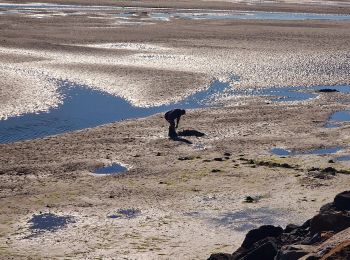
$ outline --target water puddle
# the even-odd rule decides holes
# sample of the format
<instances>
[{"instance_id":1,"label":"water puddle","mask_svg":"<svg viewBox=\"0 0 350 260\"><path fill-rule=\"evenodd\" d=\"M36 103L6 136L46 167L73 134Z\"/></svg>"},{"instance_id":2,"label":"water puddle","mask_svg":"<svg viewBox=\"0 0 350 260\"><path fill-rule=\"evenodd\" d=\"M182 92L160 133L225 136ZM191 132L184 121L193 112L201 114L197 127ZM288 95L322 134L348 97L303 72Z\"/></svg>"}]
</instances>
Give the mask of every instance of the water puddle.
<instances>
[{"instance_id":1,"label":"water puddle","mask_svg":"<svg viewBox=\"0 0 350 260\"><path fill-rule=\"evenodd\" d=\"M343 122L349 122L350 120L350 110L345 110L343 111L338 111L333 113L330 117L328 121L325 126L327 128L336 128L341 126Z\"/></svg>"},{"instance_id":2,"label":"water puddle","mask_svg":"<svg viewBox=\"0 0 350 260\"><path fill-rule=\"evenodd\" d=\"M39 235L45 232L53 232L66 227L69 223L73 223L75 222L73 217L71 216L60 216L50 213L43 213L45 214L33 215L33 216L28 222L30 225L30 230L32 230L32 234L27 238L34 236Z\"/></svg>"},{"instance_id":3,"label":"water puddle","mask_svg":"<svg viewBox=\"0 0 350 260\"><path fill-rule=\"evenodd\" d=\"M144 12L128 12L122 13L117 15L117 17L126 18L149 18L150 20L169 21L172 19L179 19L202 20L286 20L290 21L305 20L334 20L338 21L345 20L350 20L350 15L325 14L305 13L281 12L274 12L252 11L220 11L192 10L187 10L183 9L173 10L160 11L145 9Z\"/></svg>"},{"instance_id":4,"label":"water puddle","mask_svg":"<svg viewBox=\"0 0 350 260\"><path fill-rule=\"evenodd\" d=\"M318 97L320 93L324 93L323 89L332 89L333 91L328 93L338 92L347 94L350 93L350 85L341 85L337 86L321 86L305 87L301 86L297 87L276 87L268 88L250 89L246 89L240 90L238 89L230 90L230 93L234 95L262 96L271 97L273 102L295 102L306 101Z\"/></svg>"},{"instance_id":5,"label":"water puddle","mask_svg":"<svg viewBox=\"0 0 350 260\"><path fill-rule=\"evenodd\" d=\"M287 156L306 155L321 155L334 154L338 152L343 149L343 147L337 146L335 147L328 147L324 148L314 149L307 151L301 152L295 151L291 151L281 148L272 148L270 152L275 155L282 156Z\"/></svg>"},{"instance_id":6,"label":"water puddle","mask_svg":"<svg viewBox=\"0 0 350 260\"><path fill-rule=\"evenodd\" d=\"M291 155L291 151L281 148L273 148L272 150L271 148L271 153L275 155L282 156L287 156Z\"/></svg>"},{"instance_id":7,"label":"water puddle","mask_svg":"<svg viewBox=\"0 0 350 260\"><path fill-rule=\"evenodd\" d=\"M350 155L347 155L343 156L337 157L333 160L340 161L350 161Z\"/></svg>"},{"instance_id":8,"label":"water puddle","mask_svg":"<svg viewBox=\"0 0 350 260\"><path fill-rule=\"evenodd\" d=\"M127 168L119 164L113 163L112 165L104 167L99 168L94 171L95 174L112 174L121 173L127 171Z\"/></svg>"},{"instance_id":9,"label":"water puddle","mask_svg":"<svg viewBox=\"0 0 350 260\"><path fill-rule=\"evenodd\" d=\"M109 215L108 218L116 219L123 218L129 219L134 218L135 218L141 215L141 211L140 210L131 208L132 209L119 209L116 214Z\"/></svg>"},{"instance_id":10,"label":"water puddle","mask_svg":"<svg viewBox=\"0 0 350 260\"><path fill-rule=\"evenodd\" d=\"M256 228L262 225L270 225L281 224L281 219L285 218L286 214L279 210L267 208L263 207L264 208L252 209L249 208L244 210L232 212L227 212L220 215L216 218L212 219L213 222L221 226L225 226L233 229L237 231L245 232L252 229Z\"/></svg>"},{"instance_id":11,"label":"water puddle","mask_svg":"<svg viewBox=\"0 0 350 260\"><path fill-rule=\"evenodd\" d=\"M306 154L323 155L332 154L336 153L341 150L343 149L343 147L337 146L336 147L324 148L312 150L308 151L302 154Z\"/></svg>"}]
</instances>

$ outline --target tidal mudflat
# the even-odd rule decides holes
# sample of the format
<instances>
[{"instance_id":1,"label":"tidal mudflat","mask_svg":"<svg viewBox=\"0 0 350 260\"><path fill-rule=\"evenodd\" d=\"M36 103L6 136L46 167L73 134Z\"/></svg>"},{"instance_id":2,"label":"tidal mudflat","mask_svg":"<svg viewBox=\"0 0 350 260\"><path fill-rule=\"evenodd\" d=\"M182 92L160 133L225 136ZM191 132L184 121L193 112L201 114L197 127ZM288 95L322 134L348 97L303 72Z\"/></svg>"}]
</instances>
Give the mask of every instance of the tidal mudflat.
<instances>
[{"instance_id":1,"label":"tidal mudflat","mask_svg":"<svg viewBox=\"0 0 350 260\"><path fill-rule=\"evenodd\" d=\"M336 112L349 110L349 56L350 42L349 21L336 19L297 20L245 19L190 19L175 16L166 21L152 18L151 12L170 9L177 13L215 14L225 12L277 12L349 15L349 7L344 1L334 1L330 4L315 4L311 1L280 1L273 5L265 1L249 5L244 1L221 2L215 1L163 1L160 5L151 1L131 2L102 0L98 3L109 8L97 8L94 1L70 0L47 0L42 3L76 5L77 9L33 8L16 10L2 6L0 20L1 31L0 38L0 119L1 135L0 156L0 258L58 258L205 259L213 252L233 252L241 243L247 231L261 224L285 225L290 222L301 224L338 193L348 188L350 161L341 159L349 154L349 123L346 119L335 127L326 127L339 119ZM172 141L167 138L167 125L163 112L174 107L186 108L187 112L180 123L181 140ZM94 174L94 170L114 163L128 166L127 172L112 174ZM42 127L39 134L16 139L27 126L36 122ZM313 151L292 156L271 153L272 147L295 151ZM330 167L336 169L330 178L320 178L320 172ZM133 11L131 18L123 19L117 15ZM64 91L58 82L67 83ZM38 225L48 222L49 228ZM338 91L320 91L326 88ZM3 127L8 122L9 128Z\"/></svg>"}]
</instances>

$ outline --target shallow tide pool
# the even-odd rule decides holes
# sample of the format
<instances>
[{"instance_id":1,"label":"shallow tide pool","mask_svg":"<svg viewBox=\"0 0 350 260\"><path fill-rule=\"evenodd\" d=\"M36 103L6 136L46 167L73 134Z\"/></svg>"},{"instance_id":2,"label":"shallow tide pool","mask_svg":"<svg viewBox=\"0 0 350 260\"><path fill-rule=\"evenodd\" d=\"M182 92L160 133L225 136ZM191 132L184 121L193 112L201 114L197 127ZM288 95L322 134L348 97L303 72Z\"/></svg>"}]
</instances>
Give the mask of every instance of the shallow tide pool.
<instances>
[{"instance_id":1,"label":"shallow tide pool","mask_svg":"<svg viewBox=\"0 0 350 260\"><path fill-rule=\"evenodd\" d=\"M215 80L207 90L200 91L186 98L179 102L160 106L150 107L137 107L121 97L115 96L80 85L69 82L60 82L60 92L65 97L63 105L45 112L39 113L30 113L15 117L11 117L6 120L0 120L0 143L7 143L24 140L28 140L92 127L117 121L145 117L179 107L183 109L199 108L208 106L206 99L216 94L222 92L229 84Z\"/></svg>"},{"instance_id":2,"label":"shallow tide pool","mask_svg":"<svg viewBox=\"0 0 350 260\"><path fill-rule=\"evenodd\" d=\"M350 110L342 110L344 111L339 111L335 112L330 116L329 120L325 126L327 127L325 128L335 128L340 127L343 122L349 122L350 120Z\"/></svg>"},{"instance_id":3,"label":"shallow tide pool","mask_svg":"<svg viewBox=\"0 0 350 260\"><path fill-rule=\"evenodd\" d=\"M94 171L95 174L112 174L121 173L127 171L127 168L119 164L115 163L112 164L112 165L99 168Z\"/></svg>"},{"instance_id":4,"label":"shallow tide pool","mask_svg":"<svg viewBox=\"0 0 350 260\"><path fill-rule=\"evenodd\" d=\"M57 108L52 109L47 112L26 114L15 117L11 117L6 120L0 120L0 143L8 143L25 140L29 140L97 126L104 124L130 119L140 118L167 111L175 108L192 109L217 106L217 102L221 97L228 96L237 96L241 95L250 96L265 96L275 102L284 102L307 101L320 95L317 91L326 87L325 86L309 87L285 87L260 89L238 90L230 87L230 82L240 80L233 75L230 80L226 82L222 82L218 80L214 80L206 90L199 91L191 95L176 103L166 104L160 106L148 107L136 107L123 98L92 89L87 86L80 85L66 81L59 82L61 95L65 97L63 104ZM329 87L343 93L350 93L350 85ZM336 118L330 120L336 120Z\"/></svg>"},{"instance_id":5,"label":"shallow tide pool","mask_svg":"<svg viewBox=\"0 0 350 260\"><path fill-rule=\"evenodd\" d=\"M333 147L329 147L314 149L306 151L300 152L296 151L292 151L281 148L275 148L271 149L271 153L275 155L282 156L287 156L306 155L321 155L334 154L343 149L344 148L340 146L337 146Z\"/></svg>"}]
</instances>

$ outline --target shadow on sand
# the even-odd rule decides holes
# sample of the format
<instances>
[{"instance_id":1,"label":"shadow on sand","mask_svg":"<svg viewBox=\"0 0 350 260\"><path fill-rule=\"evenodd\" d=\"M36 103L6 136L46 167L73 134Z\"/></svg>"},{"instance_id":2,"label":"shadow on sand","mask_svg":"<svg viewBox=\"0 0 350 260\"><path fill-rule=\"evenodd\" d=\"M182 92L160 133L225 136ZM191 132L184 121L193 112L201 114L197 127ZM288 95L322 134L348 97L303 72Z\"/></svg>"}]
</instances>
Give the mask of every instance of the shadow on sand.
<instances>
[{"instance_id":1,"label":"shadow on sand","mask_svg":"<svg viewBox=\"0 0 350 260\"><path fill-rule=\"evenodd\" d=\"M184 131L180 131L178 134L178 136L188 136L203 137L205 134L196 130L182 130Z\"/></svg>"},{"instance_id":2,"label":"shadow on sand","mask_svg":"<svg viewBox=\"0 0 350 260\"><path fill-rule=\"evenodd\" d=\"M172 136L168 138L172 139L170 140L176 141L183 142L187 144L193 144L192 142L184 138L183 138L176 136Z\"/></svg>"},{"instance_id":3,"label":"shadow on sand","mask_svg":"<svg viewBox=\"0 0 350 260\"><path fill-rule=\"evenodd\" d=\"M186 136L190 136L201 137L205 135L205 134L196 130L184 130L182 131L178 132L180 133L173 132L169 138L174 141L178 141L183 142L189 144L193 144L192 142L184 138L181 137Z\"/></svg>"}]
</instances>

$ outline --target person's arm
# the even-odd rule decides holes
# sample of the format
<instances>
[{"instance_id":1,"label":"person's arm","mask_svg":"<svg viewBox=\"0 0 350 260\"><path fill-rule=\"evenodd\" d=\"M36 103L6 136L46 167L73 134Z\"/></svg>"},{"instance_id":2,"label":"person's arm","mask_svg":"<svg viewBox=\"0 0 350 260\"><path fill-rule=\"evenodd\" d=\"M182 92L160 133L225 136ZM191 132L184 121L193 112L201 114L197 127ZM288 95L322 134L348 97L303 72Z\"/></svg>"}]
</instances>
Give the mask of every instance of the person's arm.
<instances>
[{"instance_id":1,"label":"person's arm","mask_svg":"<svg viewBox=\"0 0 350 260\"><path fill-rule=\"evenodd\" d=\"M178 128L178 125L180 121L180 117L181 116L177 117L176 125L175 128Z\"/></svg>"}]
</instances>

